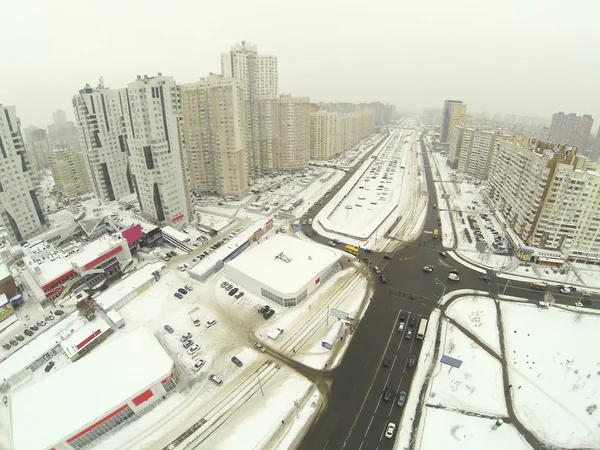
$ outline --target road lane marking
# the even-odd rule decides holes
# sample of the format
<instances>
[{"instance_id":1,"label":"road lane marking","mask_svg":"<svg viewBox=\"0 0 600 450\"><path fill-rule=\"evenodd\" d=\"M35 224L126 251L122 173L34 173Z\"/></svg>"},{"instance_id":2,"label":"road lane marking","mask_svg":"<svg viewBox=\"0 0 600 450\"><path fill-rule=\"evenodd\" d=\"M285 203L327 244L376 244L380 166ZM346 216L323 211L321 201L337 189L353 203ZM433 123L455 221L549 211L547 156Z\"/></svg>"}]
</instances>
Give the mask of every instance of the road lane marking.
<instances>
[{"instance_id":1,"label":"road lane marking","mask_svg":"<svg viewBox=\"0 0 600 450\"><path fill-rule=\"evenodd\" d=\"M393 371L394 366L398 355L395 355L391 366L390 371Z\"/></svg>"},{"instance_id":2,"label":"road lane marking","mask_svg":"<svg viewBox=\"0 0 600 450\"><path fill-rule=\"evenodd\" d=\"M362 442L361 440L361 443L359 447L359 450L361 450L362 447L364 443L364 439Z\"/></svg>"},{"instance_id":3,"label":"road lane marking","mask_svg":"<svg viewBox=\"0 0 600 450\"><path fill-rule=\"evenodd\" d=\"M391 377L391 372L389 372L386 381L385 385L386 383L386 388L389 381L390 375Z\"/></svg>"},{"instance_id":4,"label":"road lane marking","mask_svg":"<svg viewBox=\"0 0 600 450\"><path fill-rule=\"evenodd\" d=\"M372 416L366 431L364 437L366 437L368 433L374 418L374 416Z\"/></svg>"},{"instance_id":5,"label":"road lane marking","mask_svg":"<svg viewBox=\"0 0 600 450\"><path fill-rule=\"evenodd\" d=\"M378 401L378 402L374 411L374 413L376 413L381 402L381 394Z\"/></svg>"}]
</instances>

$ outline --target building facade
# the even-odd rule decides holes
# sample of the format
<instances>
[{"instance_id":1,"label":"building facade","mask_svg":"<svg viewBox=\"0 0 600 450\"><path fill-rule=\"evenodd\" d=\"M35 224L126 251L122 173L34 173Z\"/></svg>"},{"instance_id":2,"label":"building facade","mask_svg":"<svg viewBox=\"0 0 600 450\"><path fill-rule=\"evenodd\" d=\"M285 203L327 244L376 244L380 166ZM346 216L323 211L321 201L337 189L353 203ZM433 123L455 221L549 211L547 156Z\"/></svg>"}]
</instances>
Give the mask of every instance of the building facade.
<instances>
[{"instance_id":1,"label":"building facade","mask_svg":"<svg viewBox=\"0 0 600 450\"><path fill-rule=\"evenodd\" d=\"M80 140L80 146L83 151L87 170L94 193L99 200L106 202L117 200L134 192L134 188L131 170L128 160L129 152L127 138L127 134L124 123L125 107L127 103L125 92L102 87L94 88L87 85L72 99Z\"/></svg>"},{"instance_id":2,"label":"building facade","mask_svg":"<svg viewBox=\"0 0 600 450\"><path fill-rule=\"evenodd\" d=\"M468 106L461 101L455 100L445 100L442 112L442 118L439 136L440 143L447 143L448 141L449 135L452 129L456 125L460 125L464 122Z\"/></svg>"},{"instance_id":3,"label":"building facade","mask_svg":"<svg viewBox=\"0 0 600 450\"><path fill-rule=\"evenodd\" d=\"M332 158L353 146L362 139L370 135L373 129L373 114L371 109L367 108L363 108L357 109L354 104L354 110L349 109L345 112L332 111L327 109L321 109L310 113L310 158L316 160L327 160ZM334 105L330 109L340 109Z\"/></svg>"},{"instance_id":4,"label":"building facade","mask_svg":"<svg viewBox=\"0 0 600 450\"><path fill-rule=\"evenodd\" d=\"M61 147L50 152L50 166L55 183L59 193L65 198L72 199L92 191L91 185L86 167L85 158L82 152L68 149L69 148Z\"/></svg>"},{"instance_id":5,"label":"building facade","mask_svg":"<svg viewBox=\"0 0 600 450\"><path fill-rule=\"evenodd\" d=\"M586 150L593 123L593 119L591 115L578 116L574 113L565 114L563 111L553 114L550 126L548 141L555 144L565 144L577 147L581 153Z\"/></svg>"},{"instance_id":6,"label":"building facade","mask_svg":"<svg viewBox=\"0 0 600 450\"><path fill-rule=\"evenodd\" d=\"M466 128L459 126L454 126L450 133L448 162L451 167L461 172L483 179L487 179L495 145L498 136L495 132L470 128Z\"/></svg>"},{"instance_id":7,"label":"building facade","mask_svg":"<svg viewBox=\"0 0 600 450\"><path fill-rule=\"evenodd\" d=\"M156 223L169 225L179 228L189 222L191 215L191 204L188 187L187 166L181 121L181 116L179 90L173 78L159 74L154 77L138 76L135 82L129 83L125 91L124 104L127 141L134 187L142 214Z\"/></svg>"},{"instance_id":8,"label":"building facade","mask_svg":"<svg viewBox=\"0 0 600 450\"><path fill-rule=\"evenodd\" d=\"M489 199L494 208L502 212L508 223L525 243L544 249L556 250L573 255L579 255L590 260L600 260L600 176L597 164L579 155L575 147L564 145L557 146L516 135L512 140L499 139L492 159L489 181L490 186Z\"/></svg>"},{"instance_id":9,"label":"building facade","mask_svg":"<svg viewBox=\"0 0 600 450\"><path fill-rule=\"evenodd\" d=\"M20 122L14 106L4 106L0 104L0 151L2 158L0 158L0 219L7 231L10 242L14 244L20 243L42 231L46 227L47 222L42 205L35 190L29 163L20 129Z\"/></svg>"},{"instance_id":10,"label":"building facade","mask_svg":"<svg viewBox=\"0 0 600 450\"><path fill-rule=\"evenodd\" d=\"M210 192L225 197L240 199L247 195L248 189L245 129L246 114L244 97L240 81L233 78L228 78L218 75L211 75L195 83L180 85L183 120L183 133L185 139L190 180L190 188L202 192Z\"/></svg>"},{"instance_id":11,"label":"building facade","mask_svg":"<svg viewBox=\"0 0 600 450\"><path fill-rule=\"evenodd\" d=\"M260 115L261 100L276 99L278 95L278 79L277 56L258 54L257 47L247 42L243 41L231 47L230 51L221 55L222 76L240 79L247 111L246 132L246 140L248 144L247 164L251 178L259 177L264 171L269 170L268 161L263 161L262 153L270 154L270 148L261 150L261 128L276 127L276 122L272 123L264 114L262 123ZM268 145L270 141L266 140L262 145Z\"/></svg>"},{"instance_id":12,"label":"building facade","mask_svg":"<svg viewBox=\"0 0 600 450\"><path fill-rule=\"evenodd\" d=\"M278 167L283 170L295 170L307 167L310 157L310 106L308 97L293 97L290 95L281 95L279 101L279 134L281 141L279 162Z\"/></svg>"}]
</instances>

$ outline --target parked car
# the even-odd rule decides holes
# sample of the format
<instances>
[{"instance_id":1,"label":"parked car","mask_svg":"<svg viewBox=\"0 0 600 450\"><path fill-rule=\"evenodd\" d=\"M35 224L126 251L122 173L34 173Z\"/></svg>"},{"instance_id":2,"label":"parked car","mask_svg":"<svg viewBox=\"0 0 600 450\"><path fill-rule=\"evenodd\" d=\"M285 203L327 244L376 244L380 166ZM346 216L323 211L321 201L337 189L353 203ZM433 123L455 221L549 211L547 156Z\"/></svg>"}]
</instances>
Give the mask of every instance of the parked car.
<instances>
[{"instance_id":1,"label":"parked car","mask_svg":"<svg viewBox=\"0 0 600 450\"><path fill-rule=\"evenodd\" d=\"M391 260L393 258L389 255L387 254L383 256L385 257L384 258L387 260Z\"/></svg>"},{"instance_id":2,"label":"parked car","mask_svg":"<svg viewBox=\"0 0 600 450\"><path fill-rule=\"evenodd\" d=\"M380 274L380 280L382 284L386 284L388 281L386 277L382 274Z\"/></svg>"},{"instance_id":3,"label":"parked car","mask_svg":"<svg viewBox=\"0 0 600 450\"><path fill-rule=\"evenodd\" d=\"M211 319L207 321L205 325L206 328L209 328L217 324L217 320L215 319Z\"/></svg>"},{"instance_id":4,"label":"parked car","mask_svg":"<svg viewBox=\"0 0 600 450\"><path fill-rule=\"evenodd\" d=\"M403 331L405 327L405 323L404 322L400 322L398 328L398 332L402 332Z\"/></svg>"},{"instance_id":5,"label":"parked car","mask_svg":"<svg viewBox=\"0 0 600 450\"><path fill-rule=\"evenodd\" d=\"M565 287L563 287L559 289L561 293L566 294L570 294L571 292L571 290Z\"/></svg>"},{"instance_id":6,"label":"parked car","mask_svg":"<svg viewBox=\"0 0 600 450\"><path fill-rule=\"evenodd\" d=\"M184 287L188 292L193 290L193 289L190 285L186 284Z\"/></svg>"},{"instance_id":7,"label":"parked car","mask_svg":"<svg viewBox=\"0 0 600 450\"><path fill-rule=\"evenodd\" d=\"M15 337L18 341L22 341L21 342L25 340L25 338L21 335L16 335Z\"/></svg>"},{"instance_id":8,"label":"parked car","mask_svg":"<svg viewBox=\"0 0 600 450\"><path fill-rule=\"evenodd\" d=\"M178 292L184 295L187 294L187 290L183 289L184 288L180 288L179 287Z\"/></svg>"},{"instance_id":9,"label":"parked car","mask_svg":"<svg viewBox=\"0 0 600 450\"><path fill-rule=\"evenodd\" d=\"M191 339L190 339L183 343L183 348L186 349L194 345L194 341Z\"/></svg>"},{"instance_id":10,"label":"parked car","mask_svg":"<svg viewBox=\"0 0 600 450\"><path fill-rule=\"evenodd\" d=\"M401 311L399 317L400 321L405 321L407 317L407 315L405 311Z\"/></svg>"},{"instance_id":11,"label":"parked car","mask_svg":"<svg viewBox=\"0 0 600 450\"><path fill-rule=\"evenodd\" d=\"M238 292L238 288L234 288L230 290L228 294L230 295L228 296L232 296L234 295Z\"/></svg>"},{"instance_id":12,"label":"parked car","mask_svg":"<svg viewBox=\"0 0 600 450\"><path fill-rule=\"evenodd\" d=\"M439 254L442 258L446 258L447 257L447 253L442 251L443 252L439 252Z\"/></svg>"},{"instance_id":13,"label":"parked car","mask_svg":"<svg viewBox=\"0 0 600 450\"><path fill-rule=\"evenodd\" d=\"M416 321L416 319L414 315L412 316L411 316L409 320L408 325L411 326L411 327L415 325Z\"/></svg>"},{"instance_id":14,"label":"parked car","mask_svg":"<svg viewBox=\"0 0 600 450\"><path fill-rule=\"evenodd\" d=\"M398 396L397 402L397 406L401 407L405 405L407 394L405 391L401 391L399 395Z\"/></svg>"},{"instance_id":15,"label":"parked car","mask_svg":"<svg viewBox=\"0 0 600 450\"><path fill-rule=\"evenodd\" d=\"M174 295L176 298L181 299L183 298L183 295L181 293L177 292L175 292Z\"/></svg>"},{"instance_id":16,"label":"parked car","mask_svg":"<svg viewBox=\"0 0 600 450\"><path fill-rule=\"evenodd\" d=\"M268 305L264 305L264 306L258 309L258 313L260 314L264 314L270 310L270 306Z\"/></svg>"},{"instance_id":17,"label":"parked car","mask_svg":"<svg viewBox=\"0 0 600 450\"><path fill-rule=\"evenodd\" d=\"M448 280L453 281L459 281L460 279L458 275L454 273L449 273L448 278Z\"/></svg>"},{"instance_id":18,"label":"parked car","mask_svg":"<svg viewBox=\"0 0 600 450\"><path fill-rule=\"evenodd\" d=\"M329 241L328 244L330 247L336 247L337 243L336 245L333 241Z\"/></svg>"},{"instance_id":19,"label":"parked car","mask_svg":"<svg viewBox=\"0 0 600 450\"><path fill-rule=\"evenodd\" d=\"M369 258L365 257L364 259L363 257L363 261L367 263L367 264L371 264L371 260Z\"/></svg>"},{"instance_id":20,"label":"parked car","mask_svg":"<svg viewBox=\"0 0 600 450\"><path fill-rule=\"evenodd\" d=\"M55 363L54 361L50 361L46 366L44 370L46 371L44 372L48 372L54 367Z\"/></svg>"},{"instance_id":21,"label":"parked car","mask_svg":"<svg viewBox=\"0 0 600 450\"><path fill-rule=\"evenodd\" d=\"M205 364L205 360L201 359L194 364L193 370L196 372L198 372Z\"/></svg>"},{"instance_id":22,"label":"parked car","mask_svg":"<svg viewBox=\"0 0 600 450\"><path fill-rule=\"evenodd\" d=\"M492 279L487 275L483 275L479 277L480 280L486 282L488 282Z\"/></svg>"},{"instance_id":23,"label":"parked car","mask_svg":"<svg viewBox=\"0 0 600 450\"><path fill-rule=\"evenodd\" d=\"M243 365L242 361L238 358L235 356L234 355L231 359L232 362L238 367L242 367Z\"/></svg>"},{"instance_id":24,"label":"parked car","mask_svg":"<svg viewBox=\"0 0 600 450\"><path fill-rule=\"evenodd\" d=\"M254 345L255 348L261 352L266 352L266 348L261 344L257 342L255 342Z\"/></svg>"},{"instance_id":25,"label":"parked car","mask_svg":"<svg viewBox=\"0 0 600 450\"><path fill-rule=\"evenodd\" d=\"M456 269L453 269L449 270L449 273L452 273L458 275L459 273L460 272Z\"/></svg>"},{"instance_id":26,"label":"parked car","mask_svg":"<svg viewBox=\"0 0 600 450\"><path fill-rule=\"evenodd\" d=\"M11 347L10 343L4 343L3 345L4 349L8 350L12 348Z\"/></svg>"},{"instance_id":27,"label":"parked car","mask_svg":"<svg viewBox=\"0 0 600 450\"><path fill-rule=\"evenodd\" d=\"M267 320L275 314L275 311L272 309L271 309L262 315L265 320Z\"/></svg>"},{"instance_id":28,"label":"parked car","mask_svg":"<svg viewBox=\"0 0 600 450\"><path fill-rule=\"evenodd\" d=\"M383 367L389 367L391 365L392 361L392 357L388 355L386 355L383 360Z\"/></svg>"},{"instance_id":29,"label":"parked car","mask_svg":"<svg viewBox=\"0 0 600 450\"><path fill-rule=\"evenodd\" d=\"M167 325L164 325L164 328L167 332L172 334L174 331L174 330L171 326Z\"/></svg>"},{"instance_id":30,"label":"parked car","mask_svg":"<svg viewBox=\"0 0 600 450\"><path fill-rule=\"evenodd\" d=\"M582 307L584 306L583 303L578 301L579 302L575 302L574 305L577 307Z\"/></svg>"},{"instance_id":31,"label":"parked car","mask_svg":"<svg viewBox=\"0 0 600 450\"><path fill-rule=\"evenodd\" d=\"M57 310L53 313L57 316L60 316L65 314L65 312L64 311L59 309L60 310Z\"/></svg>"},{"instance_id":32,"label":"parked car","mask_svg":"<svg viewBox=\"0 0 600 450\"><path fill-rule=\"evenodd\" d=\"M192 335L191 333L187 332L179 339L183 342L184 342L191 339Z\"/></svg>"},{"instance_id":33,"label":"parked car","mask_svg":"<svg viewBox=\"0 0 600 450\"><path fill-rule=\"evenodd\" d=\"M190 355L194 353L199 349L199 345L197 344L195 344L190 347L189 346L188 350L187 350Z\"/></svg>"},{"instance_id":34,"label":"parked car","mask_svg":"<svg viewBox=\"0 0 600 450\"><path fill-rule=\"evenodd\" d=\"M430 273L433 272L434 268L432 265L427 265L423 267L423 271Z\"/></svg>"},{"instance_id":35,"label":"parked car","mask_svg":"<svg viewBox=\"0 0 600 450\"><path fill-rule=\"evenodd\" d=\"M409 340L412 339L412 330L410 329L408 330L407 330L406 334L405 339Z\"/></svg>"},{"instance_id":36,"label":"parked car","mask_svg":"<svg viewBox=\"0 0 600 450\"><path fill-rule=\"evenodd\" d=\"M45 318L46 321L52 321L56 318L51 314L49 316L48 314Z\"/></svg>"},{"instance_id":37,"label":"parked car","mask_svg":"<svg viewBox=\"0 0 600 450\"><path fill-rule=\"evenodd\" d=\"M237 299L239 299L244 296L244 292L238 292L238 294L234 297Z\"/></svg>"},{"instance_id":38,"label":"parked car","mask_svg":"<svg viewBox=\"0 0 600 450\"><path fill-rule=\"evenodd\" d=\"M26 329L22 332L26 335L30 337L33 336L34 333L31 330L27 329Z\"/></svg>"},{"instance_id":39,"label":"parked car","mask_svg":"<svg viewBox=\"0 0 600 450\"><path fill-rule=\"evenodd\" d=\"M216 385L221 386L223 382L220 378L215 375L210 375L209 378L209 380L216 384Z\"/></svg>"},{"instance_id":40,"label":"parked car","mask_svg":"<svg viewBox=\"0 0 600 450\"><path fill-rule=\"evenodd\" d=\"M36 325L31 325L30 328L31 331L35 331L34 332L39 330L39 327Z\"/></svg>"},{"instance_id":41,"label":"parked car","mask_svg":"<svg viewBox=\"0 0 600 450\"><path fill-rule=\"evenodd\" d=\"M374 270L376 274L380 274L381 273L381 269L377 266L373 266L373 270Z\"/></svg>"},{"instance_id":42,"label":"parked car","mask_svg":"<svg viewBox=\"0 0 600 450\"><path fill-rule=\"evenodd\" d=\"M407 367L410 369L414 368L416 361L416 357L412 355L408 357L407 363Z\"/></svg>"},{"instance_id":43,"label":"parked car","mask_svg":"<svg viewBox=\"0 0 600 450\"><path fill-rule=\"evenodd\" d=\"M365 249L366 252L371 254L374 253L372 249L368 248Z\"/></svg>"}]
</instances>

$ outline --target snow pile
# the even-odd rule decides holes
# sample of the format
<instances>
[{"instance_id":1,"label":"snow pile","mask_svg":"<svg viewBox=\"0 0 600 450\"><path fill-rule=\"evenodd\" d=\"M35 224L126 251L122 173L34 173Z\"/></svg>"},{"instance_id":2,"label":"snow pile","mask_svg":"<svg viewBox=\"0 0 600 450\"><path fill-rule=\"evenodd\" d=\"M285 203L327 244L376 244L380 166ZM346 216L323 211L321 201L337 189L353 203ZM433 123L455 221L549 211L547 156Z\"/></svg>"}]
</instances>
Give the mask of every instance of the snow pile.
<instances>
[{"instance_id":1,"label":"snow pile","mask_svg":"<svg viewBox=\"0 0 600 450\"><path fill-rule=\"evenodd\" d=\"M592 350L600 338L600 317L555 309L539 310L535 305L502 303L501 306L513 399L519 419L542 440L552 445L564 447L584 447L597 448L600 440L600 354Z\"/></svg>"}]
</instances>

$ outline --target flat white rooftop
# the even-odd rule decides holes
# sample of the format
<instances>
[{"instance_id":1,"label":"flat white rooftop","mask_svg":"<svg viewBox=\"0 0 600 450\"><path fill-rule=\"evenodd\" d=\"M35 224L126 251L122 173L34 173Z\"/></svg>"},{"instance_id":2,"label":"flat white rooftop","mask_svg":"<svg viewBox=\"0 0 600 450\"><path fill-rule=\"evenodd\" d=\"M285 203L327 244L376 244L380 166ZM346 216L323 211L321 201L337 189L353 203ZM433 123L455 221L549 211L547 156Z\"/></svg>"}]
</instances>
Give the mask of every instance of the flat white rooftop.
<instances>
[{"instance_id":1,"label":"flat white rooftop","mask_svg":"<svg viewBox=\"0 0 600 450\"><path fill-rule=\"evenodd\" d=\"M96 339L112 328L102 317L98 315L91 322L84 323L82 327L76 330L62 341L60 345L67 356L71 358L86 347L96 341Z\"/></svg>"},{"instance_id":2,"label":"flat white rooftop","mask_svg":"<svg viewBox=\"0 0 600 450\"><path fill-rule=\"evenodd\" d=\"M6 263L0 263L0 280L5 280L3 279L7 278L12 275L12 274L8 267Z\"/></svg>"},{"instance_id":3,"label":"flat white rooftop","mask_svg":"<svg viewBox=\"0 0 600 450\"><path fill-rule=\"evenodd\" d=\"M329 247L296 238L283 234L277 234L226 264L280 293L295 293L308 283L316 281L320 272L340 259L343 253ZM276 258L283 253L284 258ZM286 258L290 262L284 262Z\"/></svg>"},{"instance_id":4,"label":"flat white rooftop","mask_svg":"<svg viewBox=\"0 0 600 450\"><path fill-rule=\"evenodd\" d=\"M47 377L38 383L27 387L11 395L10 405L11 411L11 424L14 450L45 449L102 418L109 412L171 373L173 362L149 330L143 327L124 335L119 339L101 346L85 357ZM34 433L31 425L36 423Z\"/></svg>"},{"instance_id":5,"label":"flat white rooftop","mask_svg":"<svg viewBox=\"0 0 600 450\"><path fill-rule=\"evenodd\" d=\"M161 262L148 264L139 269L120 282L104 292L96 298L96 303L105 311L107 311L113 307L113 305L117 303L150 280L153 276L152 273L156 271L160 271L165 268L165 264Z\"/></svg>"}]
</instances>

